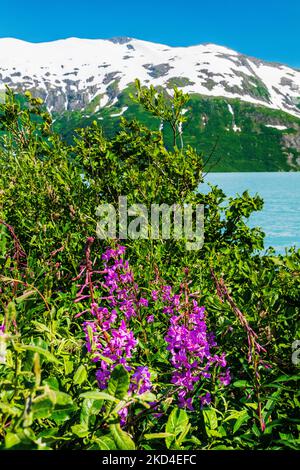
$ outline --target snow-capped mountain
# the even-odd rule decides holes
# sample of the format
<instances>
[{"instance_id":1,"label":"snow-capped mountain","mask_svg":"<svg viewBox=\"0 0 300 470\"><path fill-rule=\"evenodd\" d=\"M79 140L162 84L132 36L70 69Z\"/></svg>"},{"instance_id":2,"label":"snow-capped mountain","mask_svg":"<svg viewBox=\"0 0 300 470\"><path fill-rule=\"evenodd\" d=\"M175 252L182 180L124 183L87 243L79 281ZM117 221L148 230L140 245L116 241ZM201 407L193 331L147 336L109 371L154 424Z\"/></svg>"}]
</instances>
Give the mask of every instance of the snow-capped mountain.
<instances>
[{"instance_id":1,"label":"snow-capped mountain","mask_svg":"<svg viewBox=\"0 0 300 470\"><path fill-rule=\"evenodd\" d=\"M7 85L16 90L30 90L36 95L44 99L50 111L83 110L93 100L97 99L97 110L116 103L119 93L137 78L144 84L160 85L170 89L175 85L182 88L187 93L234 98L271 108L285 111L300 118L300 71L281 64L272 63L246 56L228 48L212 44L204 44L187 47L173 47L125 37L106 40L93 40L72 38L45 43L31 43L9 38L0 39L0 90Z\"/></svg>"}]
</instances>

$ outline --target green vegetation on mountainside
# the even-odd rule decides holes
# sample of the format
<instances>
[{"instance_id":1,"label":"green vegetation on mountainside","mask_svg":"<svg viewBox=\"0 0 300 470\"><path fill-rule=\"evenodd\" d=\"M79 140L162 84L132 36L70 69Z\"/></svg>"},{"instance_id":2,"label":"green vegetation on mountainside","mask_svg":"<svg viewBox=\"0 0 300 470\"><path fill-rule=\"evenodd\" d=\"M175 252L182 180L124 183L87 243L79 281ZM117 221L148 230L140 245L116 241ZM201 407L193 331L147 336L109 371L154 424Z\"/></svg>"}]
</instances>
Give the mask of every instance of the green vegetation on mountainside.
<instances>
[{"instance_id":1,"label":"green vegetation on mountainside","mask_svg":"<svg viewBox=\"0 0 300 470\"><path fill-rule=\"evenodd\" d=\"M283 143L283 135L300 134L300 119L283 112L253 105L236 99L220 98L214 98L197 95L191 95L186 114L189 120L183 127L184 144L190 144L203 154L206 165L206 170L213 171L291 171L300 169L299 159L300 150L292 146L288 147ZM134 93L135 89L132 85L119 95L118 102L110 107L106 107L96 111L101 99L100 95L93 100L84 112L75 111L56 116L54 127L69 143L73 140L75 128L88 126L96 119L103 128L104 134L110 138L118 131L121 117L113 115L120 113L126 106L127 108L123 115L127 120L136 119L156 131L159 127L160 121L146 112L141 105L132 101L129 95ZM172 142L172 133L165 125L164 132L165 143L171 146ZM284 130L266 126L267 124L286 126ZM229 104L231 105L234 115L229 110Z\"/></svg>"}]
</instances>

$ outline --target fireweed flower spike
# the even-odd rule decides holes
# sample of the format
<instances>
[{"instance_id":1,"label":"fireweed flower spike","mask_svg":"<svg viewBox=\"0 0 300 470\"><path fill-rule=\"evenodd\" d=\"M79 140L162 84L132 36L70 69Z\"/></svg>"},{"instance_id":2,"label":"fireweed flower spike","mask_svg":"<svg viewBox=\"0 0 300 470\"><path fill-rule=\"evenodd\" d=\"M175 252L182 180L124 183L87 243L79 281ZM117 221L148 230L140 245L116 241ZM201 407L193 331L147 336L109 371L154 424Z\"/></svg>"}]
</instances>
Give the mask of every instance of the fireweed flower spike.
<instances>
[{"instance_id":1,"label":"fireweed flower spike","mask_svg":"<svg viewBox=\"0 0 300 470\"><path fill-rule=\"evenodd\" d=\"M220 356L216 354L212 355L211 350L216 344L213 333L207 333L207 328L205 320L204 307L199 307L196 300L192 300L187 307L185 303L185 310L188 306L188 315L173 315L170 319L170 325L165 340L167 343L167 349L171 354L170 361L174 369L172 375L171 382L175 385L180 387L178 394L178 400L179 406L193 410L193 398L195 394L195 384L211 377L210 369L214 365L226 368L226 362L224 353ZM225 373L219 376L219 380L222 385L228 385L230 382L230 373L228 368ZM210 404L210 395L206 394L204 397L200 397L201 405Z\"/></svg>"},{"instance_id":2,"label":"fireweed flower spike","mask_svg":"<svg viewBox=\"0 0 300 470\"><path fill-rule=\"evenodd\" d=\"M139 296L139 288L134 282L133 275L129 267L128 261L124 260L125 247L119 245L116 249L108 248L102 255L104 268L101 272L93 270L90 258L90 249L94 239L88 238L86 246L86 266L81 267L80 276L85 275L85 280L83 284L78 286L79 290L75 302L80 302L89 298L91 302L89 311L91 318L83 322L83 330L85 334L87 352L91 355L91 360L97 364L96 378L100 389L106 389L112 371L118 364L122 364L131 375L129 394L136 393L141 394L151 389L150 373L147 367L138 367L134 369L129 362L137 345L137 341L129 325L131 318L136 316L139 307L148 307L148 299ZM120 410L121 424L125 425L128 412L127 407ZM96 283L108 294L99 298L95 295L97 290ZM101 274L103 279L94 281L94 274Z\"/></svg>"},{"instance_id":3,"label":"fireweed flower spike","mask_svg":"<svg viewBox=\"0 0 300 470\"><path fill-rule=\"evenodd\" d=\"M108 248L102 255L103 269L99 271L94 270L91 260L91 249L94 239L89 238L86 245L85 256L85 265L81 266L79 275L75 280L84 277L84 282L78 286L79 290L75 301L81 302L90 299L90 308L82 313L89 312L90 316L83 323L87 349L92 361L97 364L96 377L100 389L106 389L112 370L121 363L130 375L129 395L142 394L153 389L148 366L133 366L131 362L138 343L131 328L132 321L135 317L140 320L141 308L150 311L145 316L146 323L152 323L155 316L147 298L141 296L128 262L124 259L125 247ZM195 387L211 378L211 367L219 367L226 370L218 376L220 385L228 385L230 381L230 373L226 366L225 354L218 355L211 351L217 346L214 334L207 331L204 307L200 307L195 299L195 295L188 292L188 282L182 287L179 294L174 294L170 285L164 285L151 292L151 302L154 302L155 311L159 310L169 318L169 327L165 337L172 367L171 383L178 389L178 405L193 410L193 401L198 398L202 407L211 401L210 393L195 397ZM119 413L122 425L126 424L128 410L125 406ZM98 297L99 288L104 292Z\"/></svg>"}]
</instances>

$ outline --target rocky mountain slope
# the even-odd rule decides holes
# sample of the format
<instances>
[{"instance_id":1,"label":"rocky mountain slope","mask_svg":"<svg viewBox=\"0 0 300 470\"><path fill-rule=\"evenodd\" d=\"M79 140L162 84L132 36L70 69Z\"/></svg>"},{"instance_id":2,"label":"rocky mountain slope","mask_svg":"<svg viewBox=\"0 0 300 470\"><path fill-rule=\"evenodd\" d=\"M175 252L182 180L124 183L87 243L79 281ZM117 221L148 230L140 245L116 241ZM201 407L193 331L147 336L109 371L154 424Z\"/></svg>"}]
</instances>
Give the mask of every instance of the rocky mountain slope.
<instances>
[{"instance_id":1,"label":"rocky mountain slope","mask_svg":"<svg viewBox=\"0 0 300 470\"><path fill-rule=\"evenodd\" d=\"M124 89L138 77L145 84L151 82L154 86L161 85L171 88L174 84L183 87L186 92L215 96L221 96L239 98L245 101L283 110L300 117L300 71L293 69L281 64L269 63L237 53L233 50L212 44L187 47L172 47L129 38L114 38L110 40L90 40L71 38L47 43L28 43L13 39L0 39L0 79L2 83L20 89L31 89L37 92L45 101L50 110L55 111L82 109L98 95L102 95L98 106L103 107L114 100L119 91Z\"/></svg>"},{"instance_id":2,"label":"rocky mountain slope","mask_svg":"<svg viewBox=\"0 0 300 470\"><path fill-rule=\"evenodd\" d=\"M6 85L20 92L27 90L42 98L63 129L67 121L71 131L73 121L87 120L95 115L111 128L115 125L110 123L123 115L131 115L133 109L128 97L134 79L139 78L142 84L158 86L171 90L174 85L191 94L191 110L198 123L187 140L205 141L209 122L222 133L241 138L249 132L256 136L262 133L276 138L284 163L276 164L273 169L300 169L300 71L281 64L272 63L246 56L228 48L212 44L204 44L187 47L172 47L124 37L107 40L91 40L71 38L47 43L30 43L8 38L0 39L0 91ZM216 125L216 116L223 122L221 127ZM251 126L244 125L250 120Z\"/></svg>"}]
</instances>

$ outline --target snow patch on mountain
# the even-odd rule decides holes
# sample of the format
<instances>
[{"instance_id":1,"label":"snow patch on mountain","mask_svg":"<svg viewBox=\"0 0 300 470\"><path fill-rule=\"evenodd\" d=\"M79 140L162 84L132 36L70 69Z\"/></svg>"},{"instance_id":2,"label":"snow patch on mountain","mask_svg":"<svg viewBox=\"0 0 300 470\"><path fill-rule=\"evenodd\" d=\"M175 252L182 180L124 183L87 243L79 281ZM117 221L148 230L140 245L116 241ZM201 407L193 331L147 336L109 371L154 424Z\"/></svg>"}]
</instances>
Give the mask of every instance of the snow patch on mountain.
<instances>
[{"instance_id":1,"label":"snow patch on mountain","mask_svg":"<svg viewBox=\"0 0 300 470\"><path fill-rule=\"evenodd\" d=\"M270 63L243 55L231 49L213 44L204 44L187 47L173 47L125 37L108 40L97 40L72 38L44 43L30 43L10 38L0 39L0 89L7 85L14 89L23 91L27 89L44 99L50 111L59 111L78 109L84 109L94 99L98 99L97 109L115 104L118 100L118 95L138 77L144 85L164 86L171 89L174 84L189 93L232 98L285 111L296 116L300 116L300 71L280 64Z\"/></svg>"},{"instance_id":2,"label":"snow patch on mountain","mask_svg":"<svg viewBox=\"0 0 300 470\"><path fill-rule=\"evenodd\" d=\"M287 130L287 127L283 125L276 125L266 124L265 126L270 128L274 128L278 130Z\"/></svg>"},{"instance_id":3,"label":"snow patch on mountain","mask_svg":"<svg viewBox=\"0 0 300 470\"><path fill-rule=\"evenodd\" d=\"M124 106L119 113L115 113L110 115L112 117L118 117L123 115L124 113L128 108L128 106Z\"/></svg>"}]
</instances>

